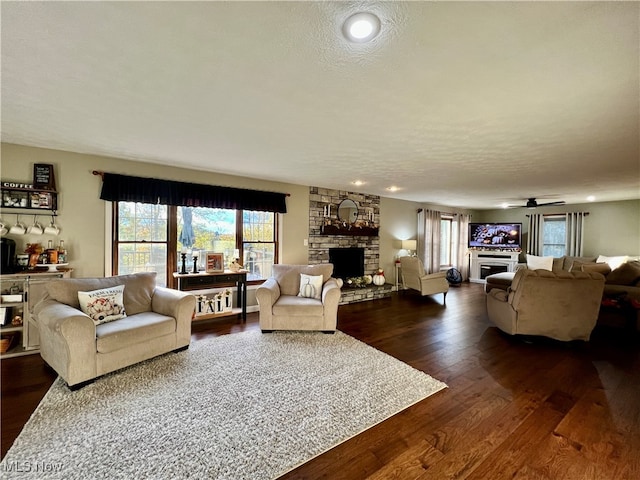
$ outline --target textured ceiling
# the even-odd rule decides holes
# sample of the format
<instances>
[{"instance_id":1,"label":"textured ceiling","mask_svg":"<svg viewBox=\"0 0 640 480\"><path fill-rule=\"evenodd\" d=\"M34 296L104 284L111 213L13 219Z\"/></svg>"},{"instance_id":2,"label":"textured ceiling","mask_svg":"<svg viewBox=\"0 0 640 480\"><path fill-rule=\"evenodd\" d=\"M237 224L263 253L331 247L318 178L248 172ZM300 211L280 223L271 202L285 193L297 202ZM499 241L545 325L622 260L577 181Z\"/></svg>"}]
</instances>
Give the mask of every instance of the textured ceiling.
<instances>
[{"instance_id":1,"label":"textured ceiling","mask_svg":"<svg viewBox=\"0 0 640 480\"><path fill-rule=\"evenodd\" d=\"M640 198L640 3L631 2L2 2L2 142L127 158L305 185L316 185L421 202L471 208L497 208L502 202L519 203L528 197L583 203L588 194L600 201ZM368 9L381 17L382 33L369 44L350 44L341 35L341 24L351 13ZM355 179L367 182L359 187L350 183Z\"/></svg>"}]
</instances>

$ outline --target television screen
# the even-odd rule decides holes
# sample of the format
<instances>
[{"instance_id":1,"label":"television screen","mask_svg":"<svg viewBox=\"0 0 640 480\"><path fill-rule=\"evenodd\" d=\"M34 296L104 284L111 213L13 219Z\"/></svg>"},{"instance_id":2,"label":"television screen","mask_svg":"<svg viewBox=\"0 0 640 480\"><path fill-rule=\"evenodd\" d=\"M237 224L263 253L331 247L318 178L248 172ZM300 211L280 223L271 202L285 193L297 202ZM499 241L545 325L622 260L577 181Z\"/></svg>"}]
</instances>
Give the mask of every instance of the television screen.
<instances>
[{"instance_id":1,"label":"television screen","mask_svg":"<svg viewBox=\"0 0 640 480\"><path fill-rule=\"evenodd\" d=\"M469 248L498 249L521 249L521 235L522 223L495 223L489 224L469 223Z\"/></svg>"}]
</instances>

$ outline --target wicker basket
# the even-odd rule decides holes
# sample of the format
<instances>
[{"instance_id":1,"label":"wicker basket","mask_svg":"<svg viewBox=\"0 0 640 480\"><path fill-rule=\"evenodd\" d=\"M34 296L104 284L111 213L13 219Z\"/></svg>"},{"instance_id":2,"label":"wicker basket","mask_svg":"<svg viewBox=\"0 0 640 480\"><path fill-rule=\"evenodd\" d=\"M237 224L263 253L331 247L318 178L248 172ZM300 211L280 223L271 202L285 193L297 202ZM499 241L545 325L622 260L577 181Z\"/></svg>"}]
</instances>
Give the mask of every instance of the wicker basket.
<instances>
[{"instance_id":1,"label":"wicker basket","mask_svg":"<svg viewBox=\"0 0 640 480\"><path fill-rule=\"evenodd\" d=\"M18 337L16 333L12 332L13 333L2 334L0 341L0 353L4 354L5 353L15 346L16 341Z\"/></svg>"}]
</instances>

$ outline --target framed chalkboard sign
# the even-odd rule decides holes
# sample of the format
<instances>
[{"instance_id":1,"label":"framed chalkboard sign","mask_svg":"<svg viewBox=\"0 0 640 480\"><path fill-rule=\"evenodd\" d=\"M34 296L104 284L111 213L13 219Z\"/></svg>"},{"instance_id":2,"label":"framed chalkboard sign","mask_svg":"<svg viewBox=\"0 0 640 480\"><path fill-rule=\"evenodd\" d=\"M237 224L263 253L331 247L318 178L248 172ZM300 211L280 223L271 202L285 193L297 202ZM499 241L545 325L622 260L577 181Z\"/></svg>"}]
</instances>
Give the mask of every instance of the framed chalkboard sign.
<instances>
[{"instance_id":1,"label":"framed chalkboard sign","mask_svg":"<svg viewBox=\"0 0 640 480\"><path fill-rule=\"evenodd\" d=\"M55 191L56 190L55 181L54 169L52 164L34 164L33 183L35 188L37 188Z\"/></svg>"}]
</instances>

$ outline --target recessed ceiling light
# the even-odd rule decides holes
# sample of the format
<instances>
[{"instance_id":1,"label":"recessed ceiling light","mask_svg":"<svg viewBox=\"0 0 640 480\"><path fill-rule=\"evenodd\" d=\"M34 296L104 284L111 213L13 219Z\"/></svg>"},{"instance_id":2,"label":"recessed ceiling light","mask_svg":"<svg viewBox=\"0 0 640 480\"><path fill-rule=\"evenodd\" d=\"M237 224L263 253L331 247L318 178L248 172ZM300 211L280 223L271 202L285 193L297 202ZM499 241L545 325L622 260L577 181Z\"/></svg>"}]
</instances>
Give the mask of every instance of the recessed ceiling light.
<instances>
[{"instance_id":1,"label":"recessed ceiling light","mask_svg":"<svg viewBox=\"0 0 640 480\"><path fill-rule=\"evenodd\" d=\"M399 187L395 186L391 186L386 188L387 191L394 192L399 190Z\"/></svg>"},{"instance_id":2,"label":"recessed ceiling light","mask_svg":"<svg viewBox=\"0 0 640 480\"><path fill-rule=\"evenodd\" d=\"M350 183L356 186L360 186L365 184L365 182L360 180L355 180Z\"/></svg>"},{"instance_id":3,"label":"recessed ceiling light","mask_svg":"<svg viewBox=\"0 0 640 480\"><path fill-rule=\"evenodd\" d=\"M380 30L381 23L379 18L374 14L366 12L360 12L349 17L343 24L343 32L346 38L352 42L363 43L367 42L376 37Z\"/></svg>"},{"instance_id":4,"label":"recessed ceiling light","mask_svg":"<svg viewBox=\"0 0 640 480\"><path fill-rule=\"evenodd\" d=\"M595 201L595 197L594 195L590 195L587 198L586 197L587 201L591 202Z\"/></svg>"},{"instance_id":5,"label":"recessed ceiling light","mask_svg":"<svg viewBox=\"0 0 640 480\"><path fill-rule=\"evenodd\" d=\"M509 204L505 202L506 203L502 203L501 206L504 210L505 209L509 208Z\"/></svg>"}]
</instances>

